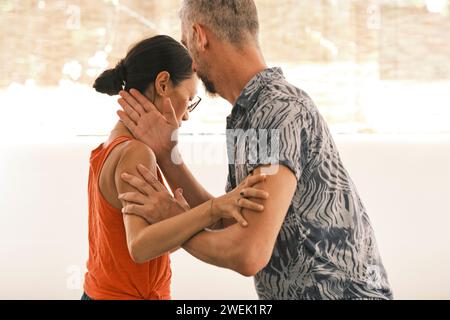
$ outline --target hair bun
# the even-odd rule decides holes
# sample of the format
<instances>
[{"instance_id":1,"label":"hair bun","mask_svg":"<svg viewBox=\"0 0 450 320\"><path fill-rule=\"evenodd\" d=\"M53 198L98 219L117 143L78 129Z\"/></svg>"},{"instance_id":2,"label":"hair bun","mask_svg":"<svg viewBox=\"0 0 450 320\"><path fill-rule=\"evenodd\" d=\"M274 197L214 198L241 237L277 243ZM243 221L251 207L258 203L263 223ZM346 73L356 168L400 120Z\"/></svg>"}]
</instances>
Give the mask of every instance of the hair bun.
<instances>
[{"instance_id":1,"label":"hair bun","mask_svg":"<svg viewBox=\"0 0 450 320\"><path fill-rule=\"evenodd\" d=\"M96 91L102 93L107 94L111 96L116 95L124 88L125 79L126 75L123 60L121 60L115 68L104 71L95 81L93 86Z\"/></svg>"},{"instance_id":2,"label":"hair bun","mask_svg":"<svg viewBox=\"0 0 450 320\"><path fill-rule=\"evenodd\" d=\"M116 66L114 69L115 75L116 73L116 78L122 82L123 83L125 82L126 76L126 68L125 70L124 60L121 60Z\"/></svg>"}]
</instances>

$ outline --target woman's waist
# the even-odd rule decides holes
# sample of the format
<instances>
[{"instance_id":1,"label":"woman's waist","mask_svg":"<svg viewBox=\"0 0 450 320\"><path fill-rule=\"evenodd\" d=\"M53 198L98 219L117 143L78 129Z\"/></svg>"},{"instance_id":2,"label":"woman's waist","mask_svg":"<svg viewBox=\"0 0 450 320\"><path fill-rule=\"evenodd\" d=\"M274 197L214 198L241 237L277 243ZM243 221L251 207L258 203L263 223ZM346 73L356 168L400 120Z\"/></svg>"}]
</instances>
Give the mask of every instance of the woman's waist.
<instances>
[{"instance_id":1,"label":"woman's waist","mask_svg":"<svg viewBox=\"0 0 450 320\"><path fill-rule=\"evenodd\" d=\"M140 264L136 264L129 257L129 261L125 261L99 258L90 256L87 265L87 271L85 279L85 289L95 299L104 299L109 296L113 299L126 299L130 298L141 299L166 299L170 294L171 272L169 255L167 254L156 259Z\"/></svg>"}]
</instances>

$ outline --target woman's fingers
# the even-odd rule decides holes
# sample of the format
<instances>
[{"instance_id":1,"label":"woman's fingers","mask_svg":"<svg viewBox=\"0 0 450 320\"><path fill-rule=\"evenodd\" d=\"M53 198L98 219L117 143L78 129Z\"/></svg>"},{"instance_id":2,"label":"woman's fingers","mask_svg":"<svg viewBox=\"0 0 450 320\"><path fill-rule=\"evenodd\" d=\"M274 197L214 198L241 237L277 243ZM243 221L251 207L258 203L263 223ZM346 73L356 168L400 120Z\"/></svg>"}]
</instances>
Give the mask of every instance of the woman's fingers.
<instances>
[{"instance_id":1,"label":"woman's fingers","mask_svg":"<svg viewBox=\"0 0 450 320\"><path fill-rule=\"evenodd\" d=\"M246 227L248 226L248 223L242 215L239 209L237 210L233 210L232 215L233 217L241 226Z\"/></svg>"},{"instance_id":2,"label":"woman's fingers","mask_svg":"<svg viewBox=\"0 0 450 320\"><path fill-rule=\"evenodd\" d=\"M141 205L145 204L147 199L143 194L136 192L127 192L129 193L120 194L118 197L118 199L124 201L136 204L140 204Z\"/></svg>"},{"instance_id":3,"label":"woman's fingers","mask_svg":"<svg viewBox=\"0 0 450 320\"><path fill-rule=\"evenodd\" d=\"M254 188L245 188L240 191L240 194L242 197L249 198L267 199L268 199L269 195L270 194L266 191Z\"/></svg>"},{"instance_id":4,"label":"woman's fingers","mask_svg":"<svg viewBox=\"0 0 450 320\"><path fill-rule=\"evenodd\" d=\"M128 174L124 172L121 176L122 179L129 184L145 195L150 195L156 190L153 190L152 186L143 180L133 175Z\"/></svg>"},{"instance_id":5,"label":"woman's fingers","mask_svg":"<svg viewBox=\"0 0 450 320\"><path fill-rule=\"evenodd\" d=\"M143 176L147 183L149 183L153 188L155 190L159 192L164 191L166 190L164 186L160 183L156 176L147 168L141 164L137 165L137 169L142 176Z\"/></svg>"},{"instance_id":6,"label":"woman's fingers","mask_svg":"<svg viewBox=\"0 0 450 320\"><path fill-rule=\"evenodd\" d=\"M237 205L242 208L244 209L248 209L254 211L260 212L264 211L264 206L262 205L245 198L239 198L237 201Z\"/></svg>"},{"instance_id":7,"label":"woman's fingers","mask_svg":"<svg viewBox=\"0 0 450 320\"><path fill-rule=\"evenodd\" d=\"M266 175L262 174L258 174L254 175L247 177L246 181L244 185L244 186L249 187L251 187L257 184L266 180Z\"/></svg>"}]
</instances>

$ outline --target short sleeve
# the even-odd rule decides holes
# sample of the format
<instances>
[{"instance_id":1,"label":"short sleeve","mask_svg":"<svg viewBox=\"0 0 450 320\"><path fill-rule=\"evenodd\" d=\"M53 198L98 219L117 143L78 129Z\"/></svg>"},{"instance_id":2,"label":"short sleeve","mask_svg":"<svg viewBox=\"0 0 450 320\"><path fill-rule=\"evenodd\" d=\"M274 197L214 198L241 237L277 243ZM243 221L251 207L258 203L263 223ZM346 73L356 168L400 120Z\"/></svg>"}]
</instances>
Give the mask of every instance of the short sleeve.
<instances>
[{"instance_id":1,"label":"short sleeve","mask_svg":"<svg viewBox=\"0 0 450 320\"><path fill-rule=\"evenodd\" d=\"M282 121L277 127L269 129L258 129L258 143L251 143L247 145L248 155L246 163L246 170L248 174L257 168L262 165L283 165L290 169L294 174L298 182L302 174L301 159L301 124L296 120Z\"/></svg>"},{"instance_id":2,"label":"short sleeve","mask_svg":"<svg viewBox=\"0 0 450 320\"><path fill-rule=\"evenodd\" d=\"M227 193L231 191L232 191L233 187L232 188L230 173L229 173L227 177L227 179L225 189L225 193Z\"/></svg>"}]
</instances>

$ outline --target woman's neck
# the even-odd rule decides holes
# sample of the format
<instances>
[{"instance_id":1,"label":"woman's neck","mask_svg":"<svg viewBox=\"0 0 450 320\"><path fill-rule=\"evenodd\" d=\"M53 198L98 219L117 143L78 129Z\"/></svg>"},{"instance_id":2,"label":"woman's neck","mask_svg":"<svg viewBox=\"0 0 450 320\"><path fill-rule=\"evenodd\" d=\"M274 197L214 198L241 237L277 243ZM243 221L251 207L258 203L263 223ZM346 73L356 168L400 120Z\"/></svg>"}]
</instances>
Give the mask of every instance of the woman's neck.
<instances>
[{"instance_id":1,"label":"woman's neck","mask_svg":"<svg viewBox=\"0 0 450 320\"><path fill-rule=\"evenodd\" d=\"M123 123L122 121L118 121L114 128L112 130L107 141L107 145L108 144L115 139L122 136L129 137L134 139L134 137L130 131L128 129Z\"/></svg>"}]
</instances>

